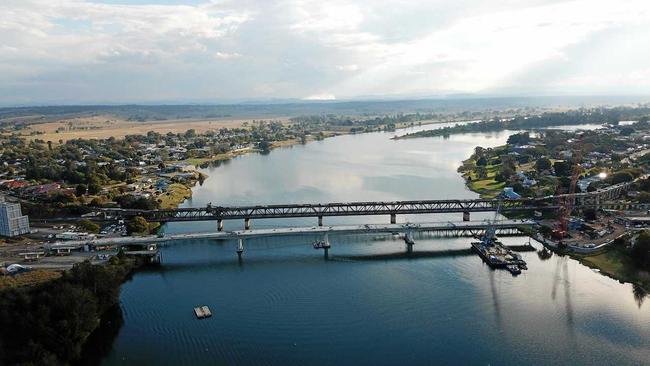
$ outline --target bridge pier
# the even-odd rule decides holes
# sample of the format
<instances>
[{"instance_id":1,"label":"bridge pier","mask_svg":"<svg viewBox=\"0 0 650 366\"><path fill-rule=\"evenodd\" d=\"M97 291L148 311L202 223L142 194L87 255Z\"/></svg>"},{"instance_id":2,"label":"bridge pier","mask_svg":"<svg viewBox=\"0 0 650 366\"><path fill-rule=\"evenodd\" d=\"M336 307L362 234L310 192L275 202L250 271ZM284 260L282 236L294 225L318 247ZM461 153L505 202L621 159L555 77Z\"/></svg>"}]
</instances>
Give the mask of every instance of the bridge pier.
<instances>
[{"instance_id":1,"label":"bridge pier","mask_svg":"<svg viewBox=\"0 0 650 366\"><path fill-rule=\"evenodd\" d=\"M246 230L250 230L251 226L251 219L249 218L245 218L244 223L244 229Z\"/></svg>"},{"instance_id":2,"label":"bridge pier","mask_svg":"<svg viewBox=\"0 0 650 366\"><path fill-rule=\"evenodd\" d=\"M407 253L410 254L413 252L413 246L415 243L413 239L411 231L409 231L405 233L405 235L404 240L407 246Z\"/></svg>"},{"instance_id":3,"label":"bridge pier","mask_svg":"<svg viewBox=\"0 0 650 366\"><path fill-rule=\"evenodd\" d=\"M244 249L244 240L240 238L238 240L238 246L236 251L239 258L240 259L241 259Z\"/></svg>"},{"instance_id":4,"label":"bridge pier","mask_svg":"<svg viewBox=\"0 0 650 366\"><path fill-rule=\"evenodd\" d=\"M392 213L390 215L390 223L392 224L396 224L396 214Z\"/></svg>"},{"instance_id":5,"label":"bridge pier","mask_svg":"<svg viewBox=\"0 0 650 366\"><path fill-rule=\"evenodd\" d=\"M318 226L322 227L323 225L323 216L318 216Z\"/></svg>"},{"instance_id":6,"label":"bridge pier","mask_svg":"<svg viewBox=\"0 0 650 366\"><path fill-rule=\"evenodd\" d=\"M218 219L217 222L217 229L219 232L223 231L224 227L224 224L223 219Z\"/></svg>"},{"instance_id":7,"label":"bridge pier","mask_svg":"<svg viewBox=\"0 0 650 366\"><path fill-rule=\"evenodd\" d=\"M470 212L468 211L464 211L463 214L463 221L470 221Z\"/></svg>"}]
</instances>

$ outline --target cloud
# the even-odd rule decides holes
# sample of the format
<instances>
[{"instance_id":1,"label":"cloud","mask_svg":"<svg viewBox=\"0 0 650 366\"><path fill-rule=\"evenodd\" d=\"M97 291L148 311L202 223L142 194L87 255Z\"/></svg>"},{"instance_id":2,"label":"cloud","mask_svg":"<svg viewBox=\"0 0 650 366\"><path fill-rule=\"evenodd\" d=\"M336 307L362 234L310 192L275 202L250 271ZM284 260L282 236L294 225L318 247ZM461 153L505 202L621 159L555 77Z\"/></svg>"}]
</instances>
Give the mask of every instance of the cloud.
<instances>
[{"instance_id":1,"label":"cloud","mask_svg":"<svg viewBox=\"0 0 650 366\"><path fill-rule=\"evenodd\" d=\"M349 64L347 65L337 65L336 68L337 70L344 71L355 71L359 70L359 66L355 64Z\"/></svg>"},{"instance_id":2,"label":"cloud","mask_svg":"<svg viewBox=\"0 0 650 366\"><path fill-rule=\"evenodd\" d=\"M314 101L327 101L336 100L336 96L330 93L319 93L321 94L316 94L305 97L303 100Z\"/></svg>"},{"instance_id":3,"label":"cloud","mask_svg":"<svg viewBox=\"0 0 650 366\"><path fill-rule=\"evenodd\" d=\"M241 54L234 52L236 53L219 52L219 51L215 53L215 57L218 59L222 59L226 60L229 59L238 58L242 56Z\"/></svg>"},{"instance_id":4,"label":"cloud","mask_svg":"<svg viewBox=\"0 0 650 366\"><path fill-rule=\"evenodd\" d=\"M198 0L185 5L158 0L110 3L75 0L3 0L0 4L0 104L58 102L135 102L165 100L211 100L275 98L348 97L363 95L430 95L459 92L466 93L622 93L628 90L650 94L648 37L647 26L650 22L650 4L645 0L630 0L616 3L606 0L492 0L460 0L452 2L441 0L359 0L355 1L289 0Z\"/></svg>"}]
</instances>

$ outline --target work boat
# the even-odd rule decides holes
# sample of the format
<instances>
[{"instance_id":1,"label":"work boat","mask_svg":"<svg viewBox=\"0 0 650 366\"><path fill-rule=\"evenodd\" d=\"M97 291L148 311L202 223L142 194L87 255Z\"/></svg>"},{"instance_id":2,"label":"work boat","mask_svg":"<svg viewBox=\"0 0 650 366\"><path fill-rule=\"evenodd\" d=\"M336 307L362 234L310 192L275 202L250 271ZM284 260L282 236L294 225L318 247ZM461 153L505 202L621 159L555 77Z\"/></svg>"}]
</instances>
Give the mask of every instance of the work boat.
<instances>
[{"instance_id":1,"label":"work boat","mask_svg":"<svg viewBox=\"0 0 650 366\"><path fill-rule=\"evenodd\" d=\"M320 249L329 248L330 246L330 244L328 242L324 241L316 241L312 244L314 249Z\"/></svg>"}]
</instances>

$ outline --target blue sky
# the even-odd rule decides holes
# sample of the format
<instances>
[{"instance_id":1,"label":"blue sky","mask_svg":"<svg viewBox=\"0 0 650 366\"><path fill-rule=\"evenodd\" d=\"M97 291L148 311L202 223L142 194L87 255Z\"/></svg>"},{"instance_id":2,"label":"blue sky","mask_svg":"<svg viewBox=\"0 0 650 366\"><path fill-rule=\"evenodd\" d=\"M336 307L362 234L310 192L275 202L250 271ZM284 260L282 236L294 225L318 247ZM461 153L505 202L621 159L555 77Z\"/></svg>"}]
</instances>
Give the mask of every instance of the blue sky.
<instances>
[{"instance_id":1,"label":"blue sky","mask_svg":"<svg viewBox=\"0 0 650 366\"><path fill-rule=\"evenodd\" d=\"M355 1L323 0L101 0L1 0L0 5L0 105L53 103L211 101L282 99L341 99L378 96L407 97L447 95L457 93L483 95L650 94L650 2L646 0L490 0L361 0Z\"/></svg>"}]
</instances>

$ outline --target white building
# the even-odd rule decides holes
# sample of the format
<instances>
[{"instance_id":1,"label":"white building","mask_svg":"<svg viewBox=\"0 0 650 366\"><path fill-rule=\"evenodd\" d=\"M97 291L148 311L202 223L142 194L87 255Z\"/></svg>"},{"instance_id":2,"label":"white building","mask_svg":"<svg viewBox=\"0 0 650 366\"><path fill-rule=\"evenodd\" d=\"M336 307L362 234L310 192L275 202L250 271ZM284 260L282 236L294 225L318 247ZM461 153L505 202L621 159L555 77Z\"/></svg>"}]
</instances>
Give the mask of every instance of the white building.
<instances>
[{"instance_id":1,"label":"white building","mask_svg":"<svg viewBox=\"0 0 650 366\"><path fill-rule=\"evenodd\" d=\"M19 203L13 203L5 202L4 197L0 196L0 236L4 236L11 237L28 233L30 232L29 221L28 216L22 215L21 207Z\"/></svg>"}]
</instances>

